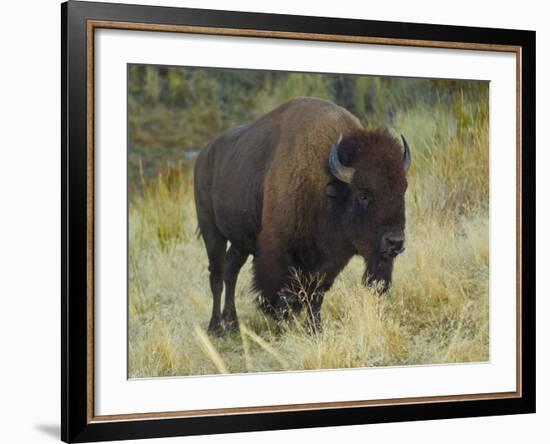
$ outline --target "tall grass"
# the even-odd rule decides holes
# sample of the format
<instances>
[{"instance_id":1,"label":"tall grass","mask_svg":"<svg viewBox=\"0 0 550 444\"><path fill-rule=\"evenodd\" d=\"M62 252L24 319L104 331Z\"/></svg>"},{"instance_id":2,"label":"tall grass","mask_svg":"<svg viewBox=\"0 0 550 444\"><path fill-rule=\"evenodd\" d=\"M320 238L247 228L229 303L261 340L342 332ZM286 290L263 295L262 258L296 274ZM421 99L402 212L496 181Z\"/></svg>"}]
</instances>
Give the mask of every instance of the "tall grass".
<instances>
[{"instance_id":1,"label":"tall grass","mask_svg":"<svg viewBox=\"0 0 550 444\"><path fill-rule=\"evenodd\" d=\"M412 147L413 159L406 198L407 216L407 251L396 260L393 286L384 296L360 284L363 267L362 259L354 258L341 274L327 294L322 308L323 332L314 338L304 331L302 322L289 322L282 334L272 320L266 318L256 309L250 288L251 268L249 260L240 274L236 292L236 303L241 325L240 332L215 339L206 335L212 300L208 283L207 260L202 240L197 238L190 163L176 162L152 176L140 174L141 189L131 195L129 209L129 376L134 377L339 368L486 361L489 357L489 313L488 280L489 258L488 229L488 116L487 94L474 97L457 89L455 94L438 97L437 89L428 103L408 95L392 109L391 127L406 135ZM266 89L262 103L274 105L271 101L290 93L277 83ZM377 105L365 99L362 103L366 113ZM390 95L381 79L377 88L381 94ZM372 117L367 125L374 126L388 121L381 116L379 123ZM312 90L321 87L312 80Z\"/></svg>"}]
</instances>

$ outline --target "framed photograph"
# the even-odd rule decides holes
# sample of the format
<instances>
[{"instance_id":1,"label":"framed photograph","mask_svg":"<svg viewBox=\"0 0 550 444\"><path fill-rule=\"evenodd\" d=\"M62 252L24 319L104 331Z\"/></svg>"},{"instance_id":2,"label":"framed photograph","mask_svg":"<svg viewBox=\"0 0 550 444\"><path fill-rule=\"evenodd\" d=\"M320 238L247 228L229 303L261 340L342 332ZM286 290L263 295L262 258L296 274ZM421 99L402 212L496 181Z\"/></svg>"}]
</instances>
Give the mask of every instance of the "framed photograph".
<instances>
[{"instance_id":1,"label":"framed photograph","mask_svg":"<svg viewBox=\"0 0 550 444\"><path fill-rule=\"evenodd\" d=\"M79 442L527 413L535 409L535 32L525 31L69 1L62 6L62 440Z\"/></svg>"}]
</instances>

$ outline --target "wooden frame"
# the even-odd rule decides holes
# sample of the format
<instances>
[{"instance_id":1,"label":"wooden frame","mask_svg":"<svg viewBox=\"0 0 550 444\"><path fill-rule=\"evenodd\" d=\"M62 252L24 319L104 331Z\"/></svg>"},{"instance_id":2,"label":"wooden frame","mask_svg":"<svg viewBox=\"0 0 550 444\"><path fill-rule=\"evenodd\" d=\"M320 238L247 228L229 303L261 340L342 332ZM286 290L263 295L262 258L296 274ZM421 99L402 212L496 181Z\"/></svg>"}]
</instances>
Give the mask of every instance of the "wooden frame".
<instances>
[{"instance_id":1,"label":"wooden frame","mask_svg":"<svg viewBox=\"0 0 550 444\"><path fill-rule=\"evenodd\" d=\"M535 33L521 31L291 16L80 2L71 1L62 5L62 367L62 439L67 442L76 442L322 426L535 412L535 407L535 202ZM130 415L94 416L94 259L93 255L94 217L94 30L103 28L311 40L512 52L516 54L517 65L517 222L517 388L515 392L415 398L403 398L379 401L357 401L155 413L140 412Z\"/></svg>"}]
</instances>

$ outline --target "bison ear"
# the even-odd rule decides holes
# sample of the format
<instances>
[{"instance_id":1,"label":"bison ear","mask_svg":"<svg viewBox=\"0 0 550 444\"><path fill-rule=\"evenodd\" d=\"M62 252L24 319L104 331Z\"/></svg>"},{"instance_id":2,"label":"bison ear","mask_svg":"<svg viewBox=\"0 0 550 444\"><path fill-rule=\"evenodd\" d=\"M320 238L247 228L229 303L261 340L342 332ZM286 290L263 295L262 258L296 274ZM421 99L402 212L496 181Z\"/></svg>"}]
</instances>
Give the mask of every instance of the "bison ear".
<instances>
[{"instance_id":1,"label":"bison ear","mask_svg":"<svg viewBox=\"0 0 550 444\"><path fill-rule=\"evenodd\" d=\"M325 188L325 193L328 197L332 197L334 198L339 196L339 191L337 185L333 183L329 183Z\"/></svg>"},{"instance_id":2,"label":"bison ear","mask_svg":"<svg viewBox=\"0 0 550 444\"><path fill-rule=\"evenodd\" d=\"M347 188L342 182L338 181L335 181L328 183L325 188L325 193L328 197L335 198L342 198L346 196L348 192Z\"/></svg>"}]
</instances>

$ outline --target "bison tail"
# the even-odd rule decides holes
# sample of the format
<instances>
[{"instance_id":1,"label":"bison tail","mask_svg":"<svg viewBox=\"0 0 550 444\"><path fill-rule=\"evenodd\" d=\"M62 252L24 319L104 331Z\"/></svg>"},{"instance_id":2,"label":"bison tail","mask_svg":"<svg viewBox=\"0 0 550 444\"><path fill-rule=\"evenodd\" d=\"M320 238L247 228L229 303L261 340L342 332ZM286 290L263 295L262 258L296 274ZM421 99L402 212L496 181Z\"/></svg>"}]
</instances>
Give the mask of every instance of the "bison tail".
<instances>
[{"instance_id":1,"label":"bison tail","mask_svg":"<svg viewBox=\"0 0 550 444\"><path fill-rule=\"evenodd\" d=\"M197 227L195 231L196 238L199 239L202 237L202 233L200 227L201 226L197 226Z\"/></svg>"}]
</instances>

